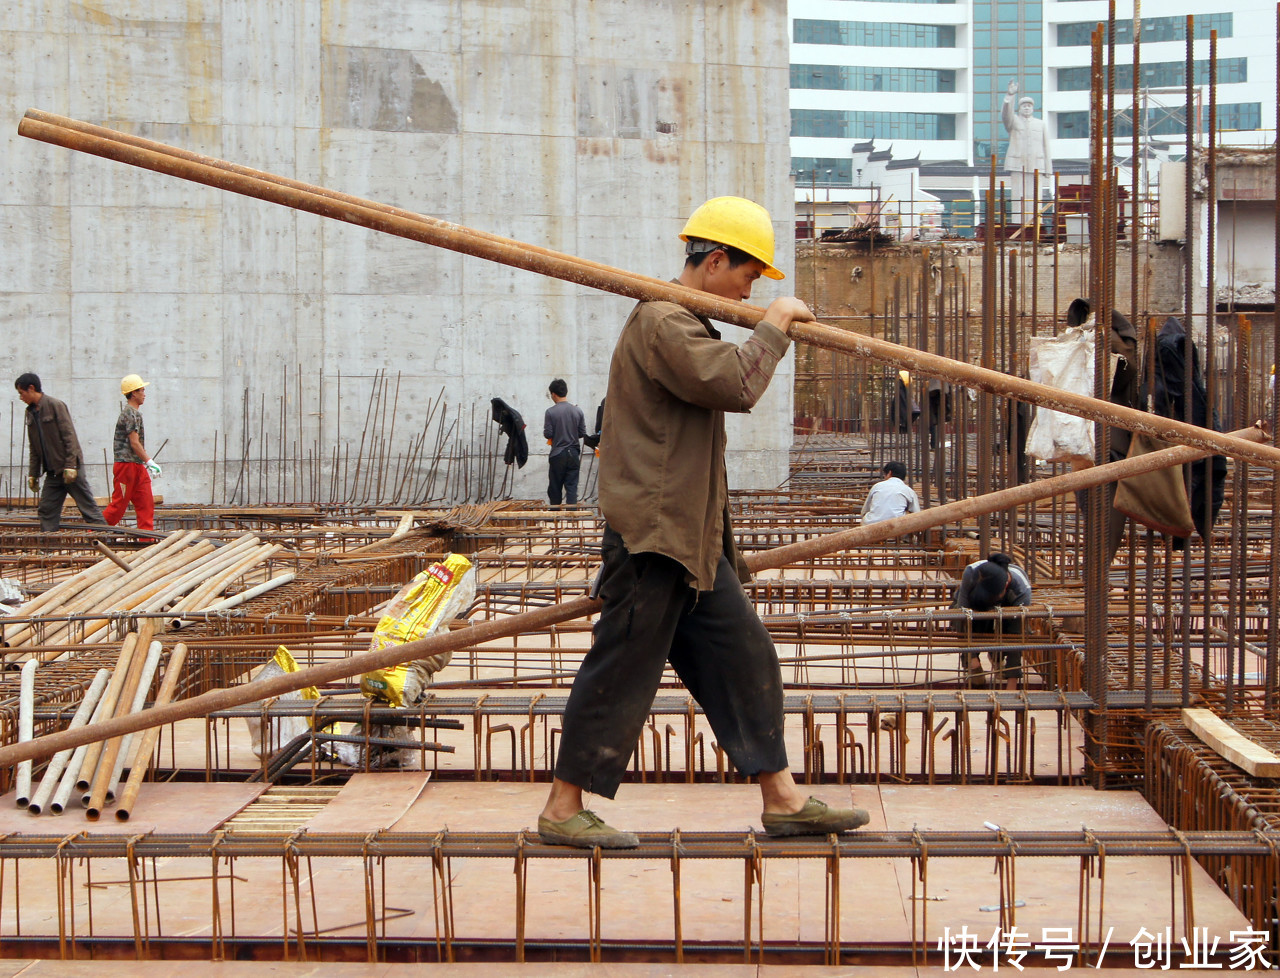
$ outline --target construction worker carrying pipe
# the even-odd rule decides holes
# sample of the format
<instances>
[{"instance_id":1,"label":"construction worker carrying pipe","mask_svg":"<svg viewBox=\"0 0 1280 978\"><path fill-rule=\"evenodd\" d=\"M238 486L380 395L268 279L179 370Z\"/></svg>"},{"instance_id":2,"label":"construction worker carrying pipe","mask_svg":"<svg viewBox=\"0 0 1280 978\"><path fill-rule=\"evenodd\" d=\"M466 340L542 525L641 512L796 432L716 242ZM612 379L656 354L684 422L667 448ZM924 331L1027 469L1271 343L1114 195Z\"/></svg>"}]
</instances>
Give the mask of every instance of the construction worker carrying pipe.
<instances>
[{"instance_id":1,"label":"construction worker carrying pipe","mask_svg":"<svg viewBox=\"0 0 1280 978\"><path fill-rule=\"evenodd\" d=\"M803 301L791 297L775 299L742 346L724 341L710 321L671 301L641 301L629 316L611 358L602 440L612 448L600 458L599 501L605 520L601 566L594 589L603 602L590 649L577 673L566 707L554 781L537 825L542 842L590 848L633 848L638 836L611 827L583 805L584 791L614 798L668 662L704 711L717 739L741 774L758 777L763 803L762 824L769 835L828 834L857 828L869 820L865 810L831 808L800 790L789 771L784 742L783 685L776 650L741 585L751 578L735 546L730 520L725 459L725 412L747 412L759 401L788 346L791 323L815 319ZM773 265L775 235L766 209L741 197L718 197L694 211L681 232L687 255L679 283L726 299L746 300L759 277L784 278Z\"/></svg>"},{"instance_id":2,"label":"construction worker carrying pipe","mask_svg":"<svg viewBox=\"0 0 1280 978\"><path fill-rule=\"evenodd\" d=\"M107 523L114 526L119 523L131 502L134 508L138 529L154 530L154 501L151 478L161 476L161 468L146 451L143 420L140 410L145 400L148 383L136 374L129 374L121 379L121 392L126 400L116 424L114 435L113 495L103 514Z\"/></svg>"}]
</instances>

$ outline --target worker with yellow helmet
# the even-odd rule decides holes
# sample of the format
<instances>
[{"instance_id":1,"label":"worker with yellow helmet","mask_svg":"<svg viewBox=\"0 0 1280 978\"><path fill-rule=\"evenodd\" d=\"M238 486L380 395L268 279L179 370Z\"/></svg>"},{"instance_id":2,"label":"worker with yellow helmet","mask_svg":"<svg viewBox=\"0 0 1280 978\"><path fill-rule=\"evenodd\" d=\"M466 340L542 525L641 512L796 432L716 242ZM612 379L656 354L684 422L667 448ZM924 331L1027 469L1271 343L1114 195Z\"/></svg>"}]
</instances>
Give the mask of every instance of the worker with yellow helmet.
<instances>
[{"instance_id":1,"label":"worker with yellow helmet","mask_svg":"<svg viewBox=\"0 0 1280 978\"><path fill-rule=\"evenodd\" d=\"M139 529L154 530L154 499L151 478L161 476L161 467L152 459L145 446L144 424L140 410L145 400L148 383L135 373L122 378L120 388L126 402L117 420L114 437L113 494L103 514L108 524L117 525L123 517L129 505L133 505Z\"/></svg>"},{"instance_id":2,"label":"worker with yellow helmet","mask_svg":"<svg viewBox=\"0 0 1280 978\"><path fill-rule=\"evenodd\" d=\"M829 834L865 825L867 813L859 809L833 809L802 791L791 776L783 740L782 678L774 645L741 586L750 578L734 543L728 503L725 412L746 413L759 401L787 349L791 324L815 318L802 300L790 297L773 299L750 337L741 346L723 340L711 321L672 301L638 302L622 330L611 361L601 440L610 446L600 463L599 502L606 522L596 589L604 605L567 702L553 785L537 824L542 842L590 848L633 848L638 836L614 829L583 807L583 791L613 797L626 770L668 660L699 704L739 774L758 777L764 805L762 824L769 835ZM758 278L784 278L774 264L774 232L769 215L761 205L739 197L717 197L698 207L683 227L686 258L678 283L729 300L747 300Z\"/></svg>"}]
</instances>

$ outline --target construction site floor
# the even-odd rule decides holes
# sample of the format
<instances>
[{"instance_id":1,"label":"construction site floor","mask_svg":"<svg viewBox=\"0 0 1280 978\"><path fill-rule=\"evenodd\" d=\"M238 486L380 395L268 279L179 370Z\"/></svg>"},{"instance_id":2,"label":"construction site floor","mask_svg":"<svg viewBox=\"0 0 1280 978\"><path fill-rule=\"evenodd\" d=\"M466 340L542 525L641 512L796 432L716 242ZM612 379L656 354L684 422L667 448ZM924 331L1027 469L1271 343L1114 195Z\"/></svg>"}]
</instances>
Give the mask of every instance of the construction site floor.
<instances>
[{"instance_id":1,"label":"construction site floor","mask_svg":"<svg viewBox=\"0 0 1280 978\"><path fill-rule=\"evenodd\" d=\"M1034 944L1051 931L1068 940L1080 921L1082 861L1074 856L1019 860L1016 881L1001 878L999 859L933 857L925 863L886 857L843 859L834 885L823 859L771 859L762 864L755 897L766 941L820 944L828 932L827 907L836 906L841 943L859 946L904 946L921 934L932 947L966 931L988 942L1000 926L1002 891L1016 897L1016 926ZM524 938L532 942L580 941L590 936L593 873L600 873L599 928L602 940L642 945L673 940L673 894L678 891L683 941L715 944L742 936L744 876L740 859L686 858L676 878L667 858L605 859L597 870L589 854L540 853L534 847L523 864ZM828 785L813 790L831 804L864 806L872 816L866 832L979 832L996 825L1012 832L1094 831L1167 832L1167 826L1138 793L1064 787ZM417 772L356 775L315 814L283 831L342 833L516 833L533 828L546 792L545 784L436 782ZM610 824L641 832L759 833L760 796L754 785L626 784L615 802L593 797L588 802ZM11 835L117 831L209 831L252 801L254 785L149 785L137 804L137 823L86 823L79 808L60 818L29 816L13 807L12 796L0 797L0 832ZM1171 862L1165 857L1107 857L1104 900L1091 907L1119 967L1134 956L1129 942L1172 926L1175 940L1187 922L1170 906ZM452 858L447 869L454 940L516 941L517 878L510 858ZM366 915L364 862L357 848L347 857L307 859L297 900L307 908L301 922L307 935L363 939ZM379 941L435 942L440 921L430 858L387 859ZM211 934L209 861L204 858L159 858L152 872L163 888L163 934L199 940ZM296 922L292 913L282 914L279 858L239 858L234 863L236 932L275 941ZM56 936L60 882L55 860L22 860L22 904L5 896L1 917L4 935ZM1195 927L1222 938L1248 930L1248 922L1198 864L1188 861ZM130 892L124 869L107 865L93 872L93 933L126 936L132 934ZM77 879L74 900L79 904L89 886Z\"/></svg>"}]
</instances>

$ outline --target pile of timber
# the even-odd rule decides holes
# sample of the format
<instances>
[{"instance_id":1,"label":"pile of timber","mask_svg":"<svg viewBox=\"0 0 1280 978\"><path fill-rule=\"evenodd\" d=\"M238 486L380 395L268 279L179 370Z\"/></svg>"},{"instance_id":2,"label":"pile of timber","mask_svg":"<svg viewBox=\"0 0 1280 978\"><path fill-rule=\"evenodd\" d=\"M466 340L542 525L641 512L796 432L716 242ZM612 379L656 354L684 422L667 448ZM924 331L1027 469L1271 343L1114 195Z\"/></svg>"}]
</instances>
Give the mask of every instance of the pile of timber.
<instances>
[{"instance_id":1,"label":"pile of timber","mask_svg":"<svg viewBox=\"0 0 1280 978\"><path fill-rule=\"evenodd\" d=\"M21 607L17 615L32 619L5 636L11 649L37 645L47 648L65 644L91 644L109 640L111 620L123 614L202 613L210 609L229 585L249 573L283 549L279 544L266 544L249 532L220 547L193 530L175 532L147 549L130 554L128 562L114 553L52 588ZM58 651L40 653L43 662L58 657Z\"/></svg>"}]
</instances>

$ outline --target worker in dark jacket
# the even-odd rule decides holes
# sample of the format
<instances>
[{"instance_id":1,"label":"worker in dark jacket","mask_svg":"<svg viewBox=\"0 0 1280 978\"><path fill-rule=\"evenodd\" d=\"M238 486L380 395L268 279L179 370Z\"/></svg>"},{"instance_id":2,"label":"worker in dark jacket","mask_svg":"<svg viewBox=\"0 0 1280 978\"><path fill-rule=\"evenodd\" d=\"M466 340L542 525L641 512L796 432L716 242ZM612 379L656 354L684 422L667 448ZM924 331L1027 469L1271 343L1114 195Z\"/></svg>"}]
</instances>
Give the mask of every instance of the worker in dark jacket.
<instances>
[{"instance_id":1,"label":"worker in dark jacket","mask_svg":"<svg viewBox=\"0 0 1280 978\"><path fill-rule=\"evenodd\" d=\"M857 828L869 819L865 810L829 807L797 785L789 769L784 739L783 682L775 648L742 585L751 576L734 543L725 460L727 412L746 413L758 402L788 348L790 324L814 319L800 299L775 298L749 338L739 345L724 340L708 319L672 301L641 301L632 312L617 342L610 365L599 488L603 516L602 567L596 587L604 606L593 629L592 646L578 670L565 710L554 781L537 825L541 842L590 848L634 848L639 837L611 827L583 805L585 791L612 798L623 779L668 663L703 709L717 741L741 776L757 778L763 803L761 822L769 836L826 835ZM686 261L678 283L723 299L746 300L759 277L783 278L774 265L774 228L764 207L743 198L721 196L699 207L684 226Z\"/></svg>"},{"instance_id":2,"label":"worker in dark jacket","mask_svg":"<svg viewBox=\"0 0 1280 978\"><path fill-rule=\"evenodd\" d=\"M29 444L29 466L28 485L33 493L40 489L40 478L43 473L44 481L38 506L38 513L42 530L48 532L59 530L61 513L66 496L70 493L86 522L105 525L104 517L94 498L83 469L82 453L75 429L65 403L43 393L40 379L35 373L24 373L14 382L19 398L26 404L25 423Z\"/></svg>"}]
</instances>

